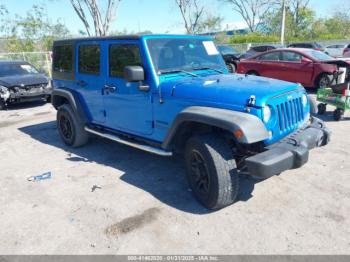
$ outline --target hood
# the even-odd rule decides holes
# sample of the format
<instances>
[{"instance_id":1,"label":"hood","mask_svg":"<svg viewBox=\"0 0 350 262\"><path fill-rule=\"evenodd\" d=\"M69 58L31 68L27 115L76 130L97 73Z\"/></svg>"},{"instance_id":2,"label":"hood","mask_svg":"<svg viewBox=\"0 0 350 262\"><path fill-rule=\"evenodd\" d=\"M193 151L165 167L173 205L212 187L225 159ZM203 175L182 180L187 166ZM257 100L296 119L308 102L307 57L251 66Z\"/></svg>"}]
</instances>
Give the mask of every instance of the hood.
<instances>
[{"instance_id":1,"label":"hood","mask_svg":"<svg viewBox=\"0 0 350 262\"><path fill-rule=\"evenodd\" d=\"M177 98L190 99L193 101L205 101L219 104L221 103L245 107L250 97L255 95L256 102L255 106L264 106L267 100L275 96L300 89L298 84L277 80L262 77L241 75L239 74L225 74L221 75L214 75L202 77L192 77L172 78L168 80L162 79L160 86L165 99L167 95Z\"/></svg>"},{"instance_id":2,"label":"hood","mask_svg":"<svg viewBox=\"0 0 350 262\"><path fill-rule=\"evenodd\" d=\"M35 85L39 84L48 83L48 80L46 76L42 74L27 74L25 75L14 75L10 76L0 77L0 85L2 85L8 87L18 86L25 85L23 86L30 85Z\"/></svg>"}]
</instances>

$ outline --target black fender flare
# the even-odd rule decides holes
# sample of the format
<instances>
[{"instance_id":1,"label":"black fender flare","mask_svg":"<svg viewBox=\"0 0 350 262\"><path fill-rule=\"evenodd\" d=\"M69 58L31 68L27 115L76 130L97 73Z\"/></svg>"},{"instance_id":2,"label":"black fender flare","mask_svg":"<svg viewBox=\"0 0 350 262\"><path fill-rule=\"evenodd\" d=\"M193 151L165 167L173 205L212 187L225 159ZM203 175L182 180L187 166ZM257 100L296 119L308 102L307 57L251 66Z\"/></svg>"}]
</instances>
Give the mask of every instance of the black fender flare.
<instances>
[{"instance_id":1,"label":"black fender flare","mask_svg":"<svg viewBox=\"0 0 350 262\"><path fill-rule=\"evenodd\" d=\"M236 130L241 130L244 134L239 138L237 138L238 143L247 144L251 144L265 140L269 137L269 133L261 120L255 116L247 113L224 109L215 108L198 106L193 106L185 109L177 115L162 144L162 148L168 148L179 129L182 124L186 122L193 122L205 124L223 129L233 134Z\"/></svg>"},{"instance_id":2,"label":"black fender flare","mask_svg":"<svg viewBox=\"0 0 350 262\"><path fill-rule=\"evenodd\" d=\"M78 119L82 124L84 124L88 123L88 118L85 112L84 111L82 106L79 100L73 92L67 89L59 88L61 89L55 89L52 91L51 98L51 102L53 106L57 109L63 104L62 102L62 98L68 102L72 108Z\"/></svg>"}]
</instances>

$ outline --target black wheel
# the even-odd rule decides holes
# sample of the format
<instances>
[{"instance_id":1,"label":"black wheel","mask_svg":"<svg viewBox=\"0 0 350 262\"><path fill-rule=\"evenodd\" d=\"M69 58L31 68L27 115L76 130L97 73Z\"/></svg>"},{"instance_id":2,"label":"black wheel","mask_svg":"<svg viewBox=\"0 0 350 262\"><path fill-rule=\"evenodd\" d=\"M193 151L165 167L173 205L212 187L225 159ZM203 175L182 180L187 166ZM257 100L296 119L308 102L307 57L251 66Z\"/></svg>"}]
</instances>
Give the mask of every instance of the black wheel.
<instances>
[{"instance_id":1,"label":"black wheel","mask_svg":"<svg viewBox=\"0 0 350 262\"><path fill-rule=\"evenodd\" d=\"M6 105L4 101L0 98L0 110L5 110L6 109Z\"/></svg>"},{"instance_id":2,"label":"black wheel","mask_svg":"<svg viewBox=\"0 0 350 262\"><path fill-rule=\"evenodd\" d=\"M259 74L255 71L251 71L247 72L247 75L259 76Z\"/></svg>"},{"instance_id":3,"label":"black wheel","mask_svg":"<svg viewBox=\"0 0 350 262\"><path fill-rule=\"evenodd\" d=\"M51 103L51 95L47 97L46 97L45 101L48 103Z\"/></svg>"},{"instance_id":4,"label":"black wheel","mask_svg":"<svg viewBox=\"0 0 350 262\"><path fill-rule=\"evenodd\" d=\"M317 79L316 83L316 87L319 88L325 88L329 87L330 83L330 79L328 75L326 74L321 74Z\"/></svg>"},{"instance_id":5,"label":"black wheel","mask_svg":"<svg viewBox=\"0 0 350 262\"><path fill-rule=\"evenodd\" d=\"M57 112L57 127L60 135L63 141L68 145L74 147L78 147L82 146L88 142L88 133L84 130L84 126L79 122L75 114L70 105L66 104L60 106Z\"/></svg>"},{"instance_id":6,"label":"black wheel","mask_svg":"<svg viewBox=\"0 0 350 262\"><path fill-rule=\"evenodd\" d=\"M335 121L339 121L343 118L344 110L338 108L334 111L333 116L333 117Z\"/></svg>"},{"instance_id":7,"label":"black wheel","mask_svg":"<svg viewBox=\"0 0 350 262\"><path fill-rule=\"evenodd\" d=\"M230 73L235 73L237 69L235 64L231 63L229 63L228 62L227 67Z\"/></svg>"},{"instance_id":8,"label":"black wheel","mask_svg":"<svg viewBox=\"0 0 350 262\"><path fill-rule=\"evenodd\" d=\"M202 205L209 209L216 210L232 204L235 200L237 196L239 187L239 179L236 164L231 149L228 145L225 140L217 136L211 135L206 135L202 136L196 136L189 139L186 145L185 158L187 173L189 184L195 196Z\"/></svg>"},{"instance_id":9,"label":"black wheel","mask_svg":"<svg viewBox=\"0 0 350 262\"><path fill-rule=\"evenodd\" d=\"M318 106L318 113L319 115L323 115L326 111L326 109L327 105L323 103L320 103Z\"/></svg>"}]
</instances>

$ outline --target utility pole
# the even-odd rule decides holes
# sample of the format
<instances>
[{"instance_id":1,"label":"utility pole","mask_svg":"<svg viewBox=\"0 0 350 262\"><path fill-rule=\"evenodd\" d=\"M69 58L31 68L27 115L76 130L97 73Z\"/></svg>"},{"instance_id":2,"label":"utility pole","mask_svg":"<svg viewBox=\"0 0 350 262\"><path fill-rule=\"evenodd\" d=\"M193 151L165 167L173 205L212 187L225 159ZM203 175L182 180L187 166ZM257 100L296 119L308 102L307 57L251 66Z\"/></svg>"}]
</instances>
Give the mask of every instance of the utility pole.
<instances>
[{"instance_id":1,"label":"utility pole","mask_svg":"<svg viewBox=\"0 0 350 262\"><path fill-rule=\"evenodd\" d=\"M285 25L286 15L286 11L285 0L283 0L282 3L282 15L281 32L281 45L284 45L285 39Z\"/></svg>"}]
</instances>

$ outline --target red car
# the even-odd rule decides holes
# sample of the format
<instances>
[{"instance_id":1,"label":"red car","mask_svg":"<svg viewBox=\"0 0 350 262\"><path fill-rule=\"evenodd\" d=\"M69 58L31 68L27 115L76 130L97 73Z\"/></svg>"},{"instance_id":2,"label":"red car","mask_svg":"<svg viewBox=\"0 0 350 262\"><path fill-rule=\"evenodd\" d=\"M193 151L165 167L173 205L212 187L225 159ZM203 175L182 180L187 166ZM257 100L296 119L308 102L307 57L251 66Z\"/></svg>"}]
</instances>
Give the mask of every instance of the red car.
<instances>
[{"instance_id":1,"label":"red car","mask_svg":"<svg viewBox=\"0 0 350 262\"><path fill-rule=\"evenodd\" d=\"M349 74L350 63L343 60L337 60L330 56L322 52L310 49L287 48L289 49L278 49L266 52L245 60L241 60L238 66L237 72L243 74L249 74L262 76L292 82L301 83L304 87L317 88L327 87L334 78L337 72L339 72L339 68L345 67Z\"/></svg>"}]
</instances>

